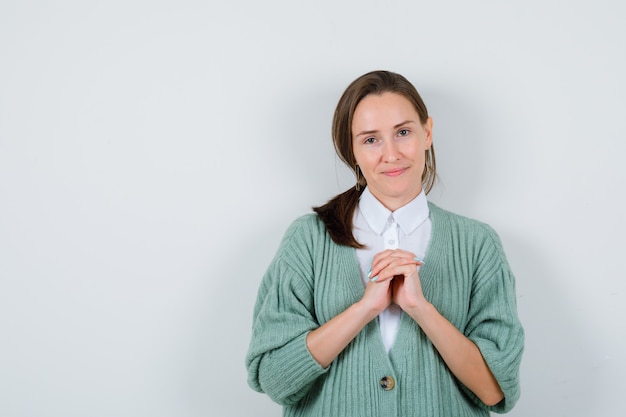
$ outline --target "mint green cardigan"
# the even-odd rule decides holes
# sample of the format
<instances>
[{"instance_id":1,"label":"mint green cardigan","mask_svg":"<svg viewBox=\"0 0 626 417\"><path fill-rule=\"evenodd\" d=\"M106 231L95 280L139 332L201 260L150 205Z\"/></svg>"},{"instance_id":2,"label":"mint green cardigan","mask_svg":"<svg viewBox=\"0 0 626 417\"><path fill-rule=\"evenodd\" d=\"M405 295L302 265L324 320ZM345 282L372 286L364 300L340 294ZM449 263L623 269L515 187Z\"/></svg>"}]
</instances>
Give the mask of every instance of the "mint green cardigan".
<instances>
[{"instance_id":1,"label":"mint green cardigan","mask_svg":"<svg viewBox=\"0 0 626 417\"><path fill-rule=\"evenodd\" d=\"M424 295L444 316L477 345L505 395L504 400L492 407L487 407L455 378L419 326L406 313L401 318L397 339L387 355L376 320L371 321L327 368L319 366L306 347L306 334L329 320L360 299L364 291L355 249L334 244L316 213L302 216L289 227L275 256L261 282L255 306L251 340L246 360L249 385L283 406L283 416L354 417L383 416L457 417L466 416L488 416L490 410L500 413L509 411L520 397L519 372L524 340L523 330L517 315L514 277L506 260L499 238L491 228L483 223L453 214L429 203L433 232L420 275ZM385 376L393 378L395 385L388 391L379 382Z\"/></svg>"}]
</instances>

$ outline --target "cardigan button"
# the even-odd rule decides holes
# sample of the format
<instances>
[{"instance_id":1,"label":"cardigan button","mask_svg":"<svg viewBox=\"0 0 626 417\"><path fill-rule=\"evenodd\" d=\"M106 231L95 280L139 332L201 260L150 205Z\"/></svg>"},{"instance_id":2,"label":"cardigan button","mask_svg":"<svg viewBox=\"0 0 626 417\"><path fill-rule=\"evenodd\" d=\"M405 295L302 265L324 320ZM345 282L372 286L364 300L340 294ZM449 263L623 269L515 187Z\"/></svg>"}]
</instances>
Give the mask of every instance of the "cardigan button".
<instances>
[{"instance_id":1,"label":"cardigan button","mask_svg":"<svg viewBox=\"0 0 626 417\"><path fill-rule=\"evenodd\" d=\"M389 376L384 376L380 381L380 385L384 390L389 391L393 389L395 385L395 381L393 377Z\"/></svg>"}]
</instances>

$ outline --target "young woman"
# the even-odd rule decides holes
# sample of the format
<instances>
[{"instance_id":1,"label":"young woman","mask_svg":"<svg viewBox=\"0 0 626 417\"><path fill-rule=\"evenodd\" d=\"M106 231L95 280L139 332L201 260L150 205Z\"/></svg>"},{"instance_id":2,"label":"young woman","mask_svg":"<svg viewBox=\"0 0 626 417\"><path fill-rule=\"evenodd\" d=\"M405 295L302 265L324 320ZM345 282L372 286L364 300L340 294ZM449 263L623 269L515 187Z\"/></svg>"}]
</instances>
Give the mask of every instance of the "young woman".
<instances>
[{"instance_id":1,"label":"young woman","mask_svg":"<svg viewBox=\"0 0 626 417\"><path fill-rule=\"evenodd\" d=\"M415 87L399 74L377 70L360 77L349 85L337 105L333 120L333 139L338 156L356 173L357 185L292 223L260 285L254 315L252 338L246 361L250 386L284 406L283 416L442 416L488 416L490 410L501 413L510 410L519 398L519 372L524 336L516 311L515 284L498 236L488 225L443 210L425 199L436 177L432 138L433 122Z\"/></svg>"}]
</instances>

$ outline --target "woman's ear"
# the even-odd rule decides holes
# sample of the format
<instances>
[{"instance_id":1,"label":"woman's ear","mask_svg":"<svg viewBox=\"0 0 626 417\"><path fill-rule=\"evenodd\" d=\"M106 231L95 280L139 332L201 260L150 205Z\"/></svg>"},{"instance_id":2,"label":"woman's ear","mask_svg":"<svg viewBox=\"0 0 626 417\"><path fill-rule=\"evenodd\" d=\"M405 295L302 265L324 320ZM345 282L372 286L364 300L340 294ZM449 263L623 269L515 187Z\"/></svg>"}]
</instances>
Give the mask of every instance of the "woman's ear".
<instances>
[{"instance_id":1,"label":"woman's ear","mask_svg":"<svg viewBox=\"0 0 626 417\"><path fill-rule=\"evenodd\" d=\"M432 117L429 117L423 127L426 133L425 142L425 149L427 150L431 148L432 144L433 121Z\"/></svg>"}]
</instances>

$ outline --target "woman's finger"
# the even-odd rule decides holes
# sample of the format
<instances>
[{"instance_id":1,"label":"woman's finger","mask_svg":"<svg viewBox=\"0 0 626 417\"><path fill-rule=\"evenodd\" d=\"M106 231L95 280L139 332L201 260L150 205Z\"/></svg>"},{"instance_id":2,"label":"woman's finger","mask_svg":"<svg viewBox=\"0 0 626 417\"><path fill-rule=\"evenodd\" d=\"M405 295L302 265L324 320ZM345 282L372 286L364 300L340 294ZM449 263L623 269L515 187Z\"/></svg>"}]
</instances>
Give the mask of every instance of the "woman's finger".
<instances>
[{"instance_id":1,"label":"woman's finger","mask_svg":"<svg viewBox=\"0 0 626 417\"><path fill-rule=\"evenodd\" d=\"M417 258L414 253L405 250L399 249L389 249L379 253L375 255L372 261L372 267L374 268L382 262L389 262L394 259L404 259L410 262L411 261L417 260L421 261L421 259Z\"/></svg>"},{"instance_id":2,"label":"woman's finger","mask_svg":"<svg viewBox=\"0 0 626 417\"><path fill-rule=\"evenodd\" d=\"M392 278L397 275L401 275L408 276L417 270L417 266L419 266L423 263L419 260L407 258L386 258L374 266L370 273L369 279L372 281L383 281Z\"/></svg>"}]
</instances>

